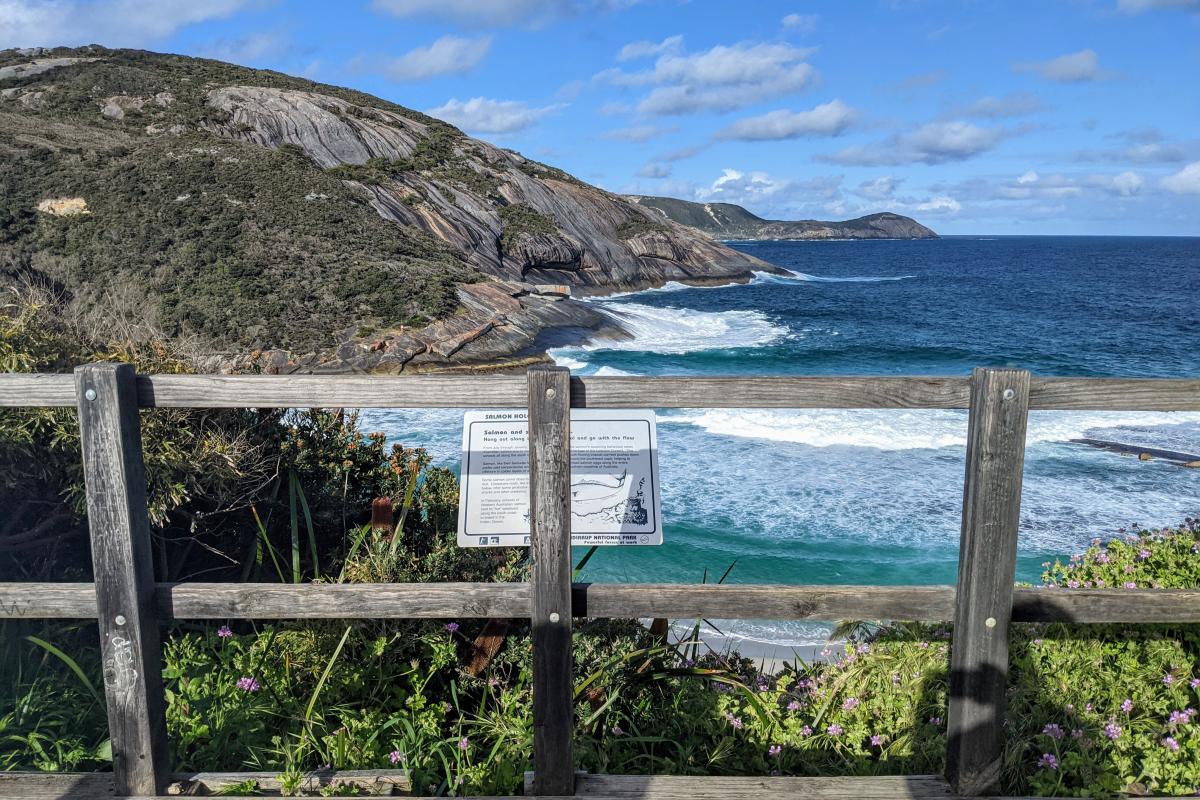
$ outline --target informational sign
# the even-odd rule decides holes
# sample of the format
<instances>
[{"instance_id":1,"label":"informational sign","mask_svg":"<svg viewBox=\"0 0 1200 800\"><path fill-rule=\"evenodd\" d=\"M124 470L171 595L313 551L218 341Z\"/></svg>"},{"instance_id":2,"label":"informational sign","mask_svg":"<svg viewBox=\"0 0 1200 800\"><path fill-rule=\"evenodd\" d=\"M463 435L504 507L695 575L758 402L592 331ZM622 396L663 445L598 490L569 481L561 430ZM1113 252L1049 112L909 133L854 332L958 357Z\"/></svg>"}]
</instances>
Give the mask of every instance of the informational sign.
<instances>
[{"instance_id":1,"label":"informational sign","mask_svg":"<svg viewBox=\"0 0 1200 800\"><path fill-rule=\"evenodd\" d=\"M571 413L571 542L576 545L657 545L662 543L660 489L657 459L656 419L653 411L573 409ZM527 410L467 412L464 417L463 450L458 531L458 545L465 547L518 546L530 544L530 513L528 419Z\"/></svg>"}]
</instances>

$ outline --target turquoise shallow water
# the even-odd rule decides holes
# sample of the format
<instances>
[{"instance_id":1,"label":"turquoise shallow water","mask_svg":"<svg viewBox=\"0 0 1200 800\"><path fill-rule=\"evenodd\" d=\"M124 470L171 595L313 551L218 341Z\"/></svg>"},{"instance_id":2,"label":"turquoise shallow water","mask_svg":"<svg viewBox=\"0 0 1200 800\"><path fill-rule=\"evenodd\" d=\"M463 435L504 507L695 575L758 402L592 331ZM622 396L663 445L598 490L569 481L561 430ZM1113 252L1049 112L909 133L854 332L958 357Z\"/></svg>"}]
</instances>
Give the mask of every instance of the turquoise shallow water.
<instances>
[{"instance_id":1,"label":"turquoise shallow water","mask_svg":"<svg viewBox=\"0 0 1200 800\"><path fill-rule=\"evenodd\" d=\"M1028 237L923 241L752 243L734 245L796 273L790 278L764 277L750 285L703 289L679 287L593 301L636 334L629 342L599 342L554 352L556 359L581 374L965 374L974 365L1014 365L1042 375L1200 377L1200 239ZM594 581L694 582L719 576L734 563L728 580L738 582L902 584L951 583L956 571L966 425L965 411L685 410L661 412L659 424L665 544L658 548L605 548L589 563L585 577ZM1144 463L1069 443L1083 436L1200 452L1200 414L1166 413L1034 412L1030 420L1018 568L1019 579L1037 581L1043 561L1083 549L1092 536L1112 535L1119 526L1170 524L1200 513L1200 473L1161 462ZM410 445L426 445L442 463L457 464L461 437L461 411L369 411L364 423ZM730 622L738 637L800 645L823 639L825 627L798 623Z\"/></svg>"}]
</instances>

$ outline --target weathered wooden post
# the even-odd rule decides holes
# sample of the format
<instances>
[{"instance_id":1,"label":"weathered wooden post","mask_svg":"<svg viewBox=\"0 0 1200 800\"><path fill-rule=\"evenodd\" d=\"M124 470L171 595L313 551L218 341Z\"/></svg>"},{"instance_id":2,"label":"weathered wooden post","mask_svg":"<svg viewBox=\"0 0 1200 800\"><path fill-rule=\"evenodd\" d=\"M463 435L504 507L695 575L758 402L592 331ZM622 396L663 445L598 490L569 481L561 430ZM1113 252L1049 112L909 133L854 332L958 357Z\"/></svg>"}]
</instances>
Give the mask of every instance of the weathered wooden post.
<instances>
[{"instance_id":1,"label":"weathered wooden post","mask_svg":"<svg viewBox=\"0 0 1200 800\"><path fill-rule=\"evenodd\" d=\"M535 367L528 370L528 409L532 579L534 762L533 790L536 795L574 795L574 775L572 739L574 719L571 594L570 497L570 375L568 369L556 367Z\"/></svg>"},{"instance_id":2,"label":"weathered wooden post","mask_svg":"<svg viewBox=\"0 0 1200 800\"><path fill-rule=\"evenodd\" d=\"M169 770L159 632L155 617L154 580L135 371L129 364L97 363L76 368L75 375L82 451L108 721L112 745L115 795L160 795L169 779Z\"/></svg>"},{"instance_id":3,"label":"weathered wooden post","mask_svg":"<svg viewBox=\"0 0 1200 800\"><path fill-rule=\"evenodd\" d=\"M950 666L946 776L959 795L979 795L997 790L1003 757L1004 732L1003 724L1008 666L1008 633L1012 607L1024 453L1029 401L1030 373L1020 370L975 368L972 376L958 578Z\"/></svg>"}]
</instances>

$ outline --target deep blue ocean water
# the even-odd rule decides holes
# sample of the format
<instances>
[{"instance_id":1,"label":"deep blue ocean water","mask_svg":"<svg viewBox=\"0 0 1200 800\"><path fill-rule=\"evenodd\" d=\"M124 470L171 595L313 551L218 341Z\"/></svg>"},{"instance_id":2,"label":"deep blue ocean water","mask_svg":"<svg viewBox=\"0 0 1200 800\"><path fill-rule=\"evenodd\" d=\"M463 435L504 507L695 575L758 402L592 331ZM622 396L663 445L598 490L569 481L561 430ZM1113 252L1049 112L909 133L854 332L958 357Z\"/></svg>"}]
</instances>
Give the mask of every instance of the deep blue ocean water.
<instances>
[{"instance_id":1,"label":"deep blue ocean water","mask_svg":"<svg viewBox=\"0 0 1200 800\"><path fill-rule=\"evenodd\" d=\"M596 341L552 354L579 374L699 375L774 374L966 375L972 366L1018 366L1045 376L1200 377L1200 238L948 237L938 241L737 242L732 245L792 272L789 277L763 276L748 285L700 289L679 286L591 301L635 334L630 341ZM665 533L663 547L605 548L590 561L584 577L594 581L695 582L714 579L735 563L728 580L746 583L952 584L956 573L966 426L965 411L843 410L685 410L660 412L659 439ZM1017 578L1037 582L1044 561L1082 550L1093 536L1109 536L1128 523L1163 526L1200 513L1200 473L1160 461L1142 462L1068 442L1085 436L1200 453L1200 413L1032 412L1029 429ZM369 411L365 425L409 444L427 445L442 463L458 464L461 439L461 411ZM731 622L738 637L797 645L821 640L827 629L803 623Z\"/></svg>"}]
</instances>

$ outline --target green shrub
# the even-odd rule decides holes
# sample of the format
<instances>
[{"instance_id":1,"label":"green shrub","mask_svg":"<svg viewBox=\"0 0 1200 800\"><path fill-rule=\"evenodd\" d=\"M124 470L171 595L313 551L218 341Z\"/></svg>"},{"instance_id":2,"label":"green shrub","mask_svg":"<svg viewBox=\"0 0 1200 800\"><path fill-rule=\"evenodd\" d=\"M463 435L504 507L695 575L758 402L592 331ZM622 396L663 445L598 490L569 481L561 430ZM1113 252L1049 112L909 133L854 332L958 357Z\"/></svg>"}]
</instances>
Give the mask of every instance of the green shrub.
<instances>
[{"instance_id":1,"label":"green shrub","mask_svg":"<svg viewBox=\"0 0 1200 800\"><path fill-rule=\"evenodd\" d=\"M501 250L509 254L522 235L553 235L559 231L556 221L525 204L515 203L501 207L498 213L502 223Z\"/></svg>"},{"instance_id":2,"label":"green shrub","mask_svg":"<svg viewBox=\"0 0 1200 800\"><path fill-rule=\"evenodd\" d=\"M669 232L669 227L665 224L653 222L644 218L638 217L625 220L616 228L616 236L622 240L628 240L644 234L658 232Z\"/></svg>"},{"instance_id":3,"label":"green shrub","mask_svg":"<svg viewBox=\"0 0 1200 800\"><path fill-rule=\"evenodd\" d=\"M478 277L445 243L411 226L398 225L379 216L363 192L338 180L340 174L370 183L385 180L391 170L431 170L432 176L477 185L488 177L463 173L453 156L463 135L449 125L359 93L211 61L137 52L97 49L63 54L100 55L101 60L64 67L7 84L45 93L40 102L0 116L0 287L30 280L54 287L64 303L81 312L104 312L116 295L125 296L168 337L198 336L207 352L239 352L268 346L303 352L331 347L335 334L358 325L385 328L423 324L457 309L456 285ZM413 118L425 125L425 134L408 160L322 170L294 145L273 150L214 132L229 115L206 104L210 89L239 84L313 90ZM166 91L176 98L166 107L151 103L120 121L101 117L98 100L115 95L149 96ZM79 196L87 201L88 214L62 218L33 210L42 199ZM183 134L145 134L147 124L161 131L182 125Z\"/></svg>"}]
</instances>

